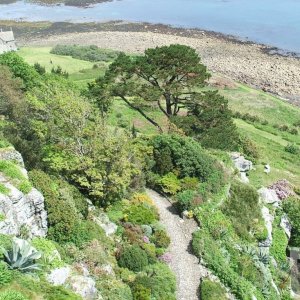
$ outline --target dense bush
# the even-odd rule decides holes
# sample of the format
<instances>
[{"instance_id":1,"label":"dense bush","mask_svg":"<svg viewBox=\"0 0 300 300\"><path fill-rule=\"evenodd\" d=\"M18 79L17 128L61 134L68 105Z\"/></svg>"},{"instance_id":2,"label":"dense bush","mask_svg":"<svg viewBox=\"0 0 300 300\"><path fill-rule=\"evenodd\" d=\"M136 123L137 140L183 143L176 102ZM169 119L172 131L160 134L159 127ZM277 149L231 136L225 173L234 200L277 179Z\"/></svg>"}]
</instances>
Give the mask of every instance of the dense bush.
<instances>
[{"instance_id":1,"label":"dense bush","mask_svg":"<svg viewBox=\"0 0 300 300\"><path fill-rule=\"evenodd\" d=\"M128 246L123 249L119 258L118 261L119 266L124 268L128 268L128 269L133 271L138 272L144 269L148 264L148 258L147 253L138 246L136 245L132 245L134 246Z\"/></svg>"},{"instance_id":2,"label":"dense bush","mask_svg":"<svg viewBox=\"0 0 300 300\"><path fill-rule=\"evenodd\" d=\"M159 184L163 192L170 195L175 195L181 188L180 181L174 173L170 172L165 175L159 180Z\"/></svg>"},{"instance_id":3,"label":"dense bush","mask_svg":"<svg viewBox=\"0 0 300 300\"><path fill-rule=\"evenodd\" d=\"M285 152L287 152L293 154L298 154L300 151L299 147L297 145L293 144L289 144L284 148Z\"/></svg>"},{"instance_id":4,"label":"dense bush","mask_svg":"<svg viewBox=\"0 0 300 300\"><path fill-rule=\"evenodd\" d=\"M6 290L8 291L1 292L0 295L0 300L27 300L29 299L24 296L24 295L19 292L12 290Z\"/></svg>"},{"instance_id":5,"label":"dense bush","mask_svg":"<svg viewBox=\"0 0 300 300\"><path fill-rule=\"evenodd\" d=\"M175 277L167 265L161 263L157 263L159 264L150 265L144 269L145 274L143 273L139 274L136 279L133 285L133 292L138 285L140 291L142 286L147 289L151 290L151 299L166 300L175 300L176 282ZM147 296L147 290L146 293Z\"/></svg>"},{"instance_id":6,"label":"dense bush","mask_svg":"<svg viewBox=\"0 0 300 300\"><path fill-rule=\"evenodd\" d=\"M298 247L300 244L300 202L298 198L295 198L291 197L283 201L283 209L287 214L292 226L290 245L293 246Z\"/></svg>"},{"instance_id":7,"label":"dense bush","mask_svg":"<svg viewBox=\"0 0 300 300\"><path fill-rule=\"evenodd\" d=\"M199 143L190 138L173 135L158 135L151 140L150 142L154 149L153 151L155 164L153 168L153 171L161 175L165 175L171 172L178 174L178 178L191 177L196 177L202 182L208 182L212 191L217 191L223 183L223 173L220 167L215 160L206 153L204 149L202 149Z\"/></svg>"},{"instance_id":8,"label":"dense bush","mask_svg":"<svg viewBox=\"0 0 300 300\"><path fill-rule=\"evenodd\" d=\"M286 262L287 258L286 255L286 251L288 243L288 239L283 229L279 227L274 227L273 230L272 235L273 239L272 244L270 248L270 255L272 255L275 259L277 263L282 263Z\"/></svg>"},{"instance_id":9,"label":"dense bush","mask_svg":"<svg viewBox=\"0 0 300 300\"><path fill-rule=\"evenodd\" d=\"M230 217L236 232L241 238L248 239L250 238L250 233L255 226L256 222L262 219L261 211L259 203L259 197L255 189L249 185L242 184L237 182L232 184L230 191L230 195L223 205L223 209L224 213Z\"/></svg>"},{"instance_id":10,"label":"dense bush","mask_svg":"<svg viewBox=\"0 0 300 300\"><path fill-rule=\"evenodd\" d=\"M79 219L79 215L76 209L74 201L66 201L64 190L63 188L62 194L59 189L59 181L43 172L38 170L34 170L29 172L29 177L31 181L36 188L41 191L44 196L46 209L48 213L48 223L49 227L48 232L48 237L58 242L67 242L71 239L76 226L77 226Z\"/></svg>"},{"instance_id":11,"label":"dense bush","mask_svg":"<svg viewBox=\"0 0 300 300\"><path fill-rule=\"evenodd\" d=\"M197 195L197 192L192 190L185 190L181 192L180 192L177 194L175 200L176 198L177 203L176 203L179 210L182 212L186 210L190 210L196 207L201 203L201 199L199 195Z\"/></svg>"},{"instance_id":12,"label":"dense bush","mask_svg":"<svg viewBox=\"0 0 300 300\"><path fill-rule=\"evenodd\" d=\"M167 248L169 246L170 242L170 238L166 232L165 230L156 230L153 236L153 240L156 246L162 248Z\"/></svg>"},{"instance_id":13,"label":"dense bush","mask_svg":"<svg viewBox=\"0 0 300 300\"><path fill-rule=\"evenodd\" d=\"M12 271L8 269L7 264L1 261L0 262L0 288L4 285L5 285L12 281L13 277L13 275Z\"/></svg>"},{"instance_id":14,"label":"dense bush","mask_svg":"<svg viewBox=\"0 0 300 300\"><path fill-rule=\"evenodd\" d=\"M71 45L56 45L50 52L50 53L60 55L64 55L83 60L94 62L103 61L108 61L106 62L112 61L118 56L119 52L111 50L101 49L94 45L87 46Z\"/></svg>"},{"instance_id":15,"label":"dense bush","mask_svg":"<svg viewBox=\"0 0 300 300\"><path fill-rule=\"evenodd\" d=\"M253 299L252 295L255 295L257 299L261 300L264 299L262 293L255 289L255 287L248 281L237 273L229 264L230 260L228 261L227 257L224 255L224 251L216 241L208 233L203 230L199 230L194 233L193 238L192 244L195 255L204 260L208 268L212 270L218 277L225 286L229 287L232 293L237 296L238 299L249 300Z\"/></svg>"},{"instance_id":16,"label":"dense bush","mask_svg":"<svg viewBox=\"0 0 300 300\"><path fill-rule=\"evenodd\" d=\"M125 213L127 217L127 221L132 223L135 224L151 224L155 222L158 218L158 215L156 210L155 207L151 206L148 205L144 203L145 204L134 204L129 206L125 211Z\"/></svg>"},{"instance_id":17,"label":"dense bush","mask_svg":"<svg viewBox=\"0 0 300 300\"><path fill-rule=\"evenodd\" d=\"M208 279L204 279L201 283L200 288L200 299L205 300L227 300L226 291L218 282L214 282Z\"/></svg>"},{"instance_id":18,"label":"dense bush","mask_svg":"<svg viewBox=\"0 0 300 300\"><path fill-rule=\"evenodd\" d=\"M26 63L19 55L14 52L7 52L7 53L0 55L0 65L4 65L8 66L13 75L18 78L18 77L22 79L24 83L26 89L28 89L32 88L37 85L38 85L39 81L40 80L39 75L35 69L31 66Z\"/></svg>"}]
</instances>

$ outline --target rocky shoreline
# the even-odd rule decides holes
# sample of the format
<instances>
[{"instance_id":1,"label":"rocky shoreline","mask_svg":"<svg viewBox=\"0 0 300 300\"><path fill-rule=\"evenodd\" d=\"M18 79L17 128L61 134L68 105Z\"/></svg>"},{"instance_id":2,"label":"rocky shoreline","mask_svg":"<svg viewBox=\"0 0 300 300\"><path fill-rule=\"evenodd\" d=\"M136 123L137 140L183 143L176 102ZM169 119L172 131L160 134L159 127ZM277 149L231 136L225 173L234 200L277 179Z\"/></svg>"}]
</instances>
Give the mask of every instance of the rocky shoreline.
<instances>
[{"instance_id":1,"label":"rocky shoreline","mask_svg":"<svg viewBox=\"0 0 300 300\"><path fill-rule=\"evenodd\" d=\"M28 35L21 32L17 32L22 45L50 46L58 44L94 44L100 47L135 53L141 53L147 48L177 43L188 45L196 48L202 58L203 63L207 65L211 72L219 73L238 81L278 96L300 106L300 60L295 53L281 53L279 49L273 48L267 46L246 41L241 41L234 37L213 32L194 29L175 28L161 24L129 23L121 21L116 22L76 24L68 23L54 23Z\"/></svg>"}]
</instances>

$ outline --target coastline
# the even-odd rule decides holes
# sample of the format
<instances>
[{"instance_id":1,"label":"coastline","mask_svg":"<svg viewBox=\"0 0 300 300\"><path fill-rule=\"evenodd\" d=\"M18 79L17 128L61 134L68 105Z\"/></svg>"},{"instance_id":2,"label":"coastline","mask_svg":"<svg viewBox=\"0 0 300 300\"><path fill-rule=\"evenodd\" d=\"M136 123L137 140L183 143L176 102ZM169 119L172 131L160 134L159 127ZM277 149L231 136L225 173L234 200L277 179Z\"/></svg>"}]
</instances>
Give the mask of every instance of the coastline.
<instances>
[{"instance_id":1,"label":"coastline","mask_svg":"<svg viewBox=\"0 0 300 300\"><path fill-rule=\"evenodd\" d=\"M100 47L135 53L141 53L147 48L177 43L185 44L194 47L199 53L204 63L212 73L218 73L235 80L278 96L300 107L300 58L294 53L281 53L281 50L273 47L252 42L240 40L236 37L219 33L197 29L176 28L161 24L135 23L120 21L97 23L52 23L44 22L36 23L8 22L7 26L12 26L16 33L16 37L20 45L31 46L52 46L58 44L81 44L85 45L94 44ZM0 27L4 27L5 21L0 21Z\"/></svg>"}]
</instances>

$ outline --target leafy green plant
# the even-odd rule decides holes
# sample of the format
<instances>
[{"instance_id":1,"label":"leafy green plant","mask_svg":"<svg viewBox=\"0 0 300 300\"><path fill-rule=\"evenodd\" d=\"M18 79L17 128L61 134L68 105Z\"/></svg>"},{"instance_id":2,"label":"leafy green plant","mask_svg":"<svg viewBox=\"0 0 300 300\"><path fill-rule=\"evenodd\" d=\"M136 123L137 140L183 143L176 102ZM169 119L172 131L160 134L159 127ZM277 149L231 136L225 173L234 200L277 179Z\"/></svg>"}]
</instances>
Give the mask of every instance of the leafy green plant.
<instances>
[{"instance_id":1,"label":"leafy green plant","mask_svg":"<svg viewBox=\"0 0 300 300\"><path fill-rule=\"evenodd\" d=\"M290 244L292 246L298 247L300 243L300 202L298 198L292 197L290 197L284 201L283 202L283 209L284 211L287 215L290 221L292 226Z\"/></svg>"},{"instance_id":2,"label":"leafy green plant","mask_svg":"<svg viewBox=\"0 0 300 300\"><path fill-rule=\"evenodd\" d=\"M148 264L148 258L147 253L138 246L136 245L132 245L134 246L129 246L123 249L119 258L118 261L119 266L124 268L128 268L128 269L133 271L138 272L144 269Z\"/></svg>"},{"instance_id":3,"label":"leafy green plant","mask_svg":"<svg viewBox=\"0 0 300 300\"><path fill-rule=\"evenodd\" d=\"M145 288L151 290L151 299L162 299L175 300L176 282L175 276L166 264L160 263L150 265L145 268L143 273L138 274L137 278L133 284L133 291L136 285L141 285Z\"/></svg>"},{"instance_id":4,"label":"leafy green plant","mask_svg":"<svg viewBox=\"0 0 300 300\"><path fill-rule=\"evenodd\" d=\"M162 248L167 248L169 246L170 242L170 238L167 234L166 231L162 230L158 230L157 232L156 230L153 236L153 240L156 246Z\"/></svg>"},{"instance_id":5,"label":"leafy green plant","mask_svg":"<svg viewBox=\"0 0 300 300\"><path fill-rule=\"evenodd\" d=\"M0 194L8 195L10 191L4 184L0 183Z\"/></svg>"},{"instance_id":6,"label":"leafy green plant","mask_svg":"<svg viewBox=\"0 0 300 300\"><path fill-rule=\"evenodd\" d=\"M178 209L182 212L186 210L190 210L194 208L196 203L194 202L195 198L196 200L197 194L195 191L191 190L185 190L183 191L178 193L175 198L177 202ZM199 200L201 199L199 196ZM199 202L198 204L200 204Z\"/></svg>"},{"instance_id":7,"label":"leafy green plant","mask_svg":"<svg viewBox=\"0 0 300 300\"><path fill-rule=\"evenodd\" d=\"M6 290L8 291L1 292L0 295L0 300L27 300L29 299L24 296L24 295L19 292L12 290Z\"/></svg>"},{"instance_id":8,"label":"leafy green plant","mask_svg":"<svg viewBox=\"0 0 300 300\"><path fill-rule=\"evenodd\" d=\"M40 252L41 252L42 256L40 259L41 260L43 265L50 269L62 267L64 264L57 249L56 248L55 243L51 241L44 238L39 238L37 237L32 240L32 246Z\"/></svg>"},{"instance_id":9,"label":"leafy green plant","mask_svg":"<svg viewBox=\"0 0 300 300\"><path fill-rule=\"evenodd\" d=\"M180 181L175 174L171 173L169 173L165 175L160 179L160 185L162 189L163 192L170 195L175 195L181 188Z\"/></svg>"},{"instance_id":10,"label":"leafy green plant","mask_svg":"<svg viewBox=\"0 0 300 300\"><path fill-rule=\"evenodd\" d=\"M39 259L41 257L41 253L37 251L26 241L21 239L14 238L12 244L12 249L8 251L4 250L3 249L4 258L10 269L15 269L19 270L23 272L28 272L36 270L39 270L39 265L35 263L35 260Z\"/></svg>"},{"instance_id":11,"label":"leafy green plant","mask_svg":"<svg viewBox=\"0 0 300 300\"><path fill-rule=\"evenodd\" d=\"M272 235L273 239L272 244L270 248L270 255L272 255L278 263L286 262L287 257L286 256L286 250L288 243L288 239L283 229L279 227L274 227L273 230Z\"/></svg>"},{"instance_id":12,"label":"leafy green plant","mask_svg":"<svg viewBox=\"0 0 300 300\"><path fill-rule=\"evenodd\" d=\"M133 204L128 207L124 212L127 216L127 220L132 223L135 224L151 224L158 220L158 214L155 208L152 206L145 204Z\"/></svg>"},{"instance_id":13,"label":"leafy green plant","mask_svg":"<svg viewBox=\"0 0 300 300\"><path fill-rule=\"evenodd\" d=\"M293 154L298 154L300 151L299 147L297 145L293 144L289 144L284 148L285 152L287 152Z\"/></svg>"},{"instance_id":14,"label":"leafy green plant","mask_svg":"<svg viewBox=\"0 0 300 300\"><path fill-rule=\"evenodd\" d=\"M27 194L32 190L32 186L29 181L25 180L27 181L22 181L18 186L18 188L22 193Z\"/></svg>"},{"instance_id":15,"label":"leafy green plant","mask_svg":"<svg viewBox=\"0 0 300 300\"><path fill-rule=\"evenodd\" d=\"M12 280L13 276L12 272L8 269L7 264L3 263L5 262L0 261L0 287L1 287L6 284L10 283Z\"/></svg>"},{"instance_id":16,"label":"leafy green plant","mask_svg":"<svg viewBox=\"0 0 300 300\"><path fill-rule=\"evenodd\" d=\"M200 296L202 300L217 300L215 299L222 300L227 300L226 291L218 282L214 282L208 279L204 279L201 283L200 288Z\"/></svg>"}]
</instances>

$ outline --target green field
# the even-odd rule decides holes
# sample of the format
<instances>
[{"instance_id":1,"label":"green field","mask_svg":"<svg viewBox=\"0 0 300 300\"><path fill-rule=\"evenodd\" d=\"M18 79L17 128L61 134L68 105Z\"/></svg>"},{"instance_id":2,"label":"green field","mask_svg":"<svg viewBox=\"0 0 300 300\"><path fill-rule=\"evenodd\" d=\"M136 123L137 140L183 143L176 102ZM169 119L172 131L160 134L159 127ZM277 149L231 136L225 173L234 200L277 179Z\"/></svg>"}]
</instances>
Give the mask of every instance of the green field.
<instances>
[{"instance_id":1,"label":"green field","mask_svg":"<svg viewBox=\"0 0 300 300\"><path fill-rule=\"evenodd\" d=\"M242 113L243 114L248 113L261 119L269 122L266 126L258 123L249 123L237 118L236 123L241 133L254 141L258 148L260 153L260 157L254 171L250 172L250 180L256 186L267 185L279 179L287 179L296 185L300 186L300 156L286 152L284 149L289 143L297 144L300 148L300 128L298 135L294 135L288 132L282 131L272 125L285 125L292 129L294 123L300 120L300 108L294 106L285 101L263 92L249 87L243 84L236 83L234 88L220 90L220 93L228 99L230 107L233 111ZM46 71L50 71L53 66L60 66L69 73L70 79L78 83L82 86L94 79L104 74L108 64L103 62L96 63L100 66L96 69L93 68L94 63L89 62L72 58L73 57L50 54L51 47L32 47L30 48L23 48L18 52L28 63L33 64L37 62L46 67ZM142 133L149 134L153 134L157 132L156 128L148 123L141 115L127 106L122 101L118 100L114 102L113 110L109 117L110 124L131 128L133 124ZM166 127L167 123L165 119L158 110L149 108L147 113ZM271 167L271 173L267 176L263 171L264 165L268 163Z\"/></svg>"},{"instance_id":2,"label":"green field","mask_svg":"<svg viewBox=\"0 0 300 300\"><path fill-rule=\"evenodd\" d=\"M50 52L52 48L50 47L24 47L19 50L18 54L25 59L25 61L32 65L38 62L38 63L46 68L46 71L50 72L53 67L55 68L59 66L65 71L69 73L70 79L80 84L84 84L104 74L106 68L108 64L104 62L97 62L98 68L93 68L95 63L90 62L72 58L71 56L66 56L51 54Z\"/></svg>"}]
</instances>

